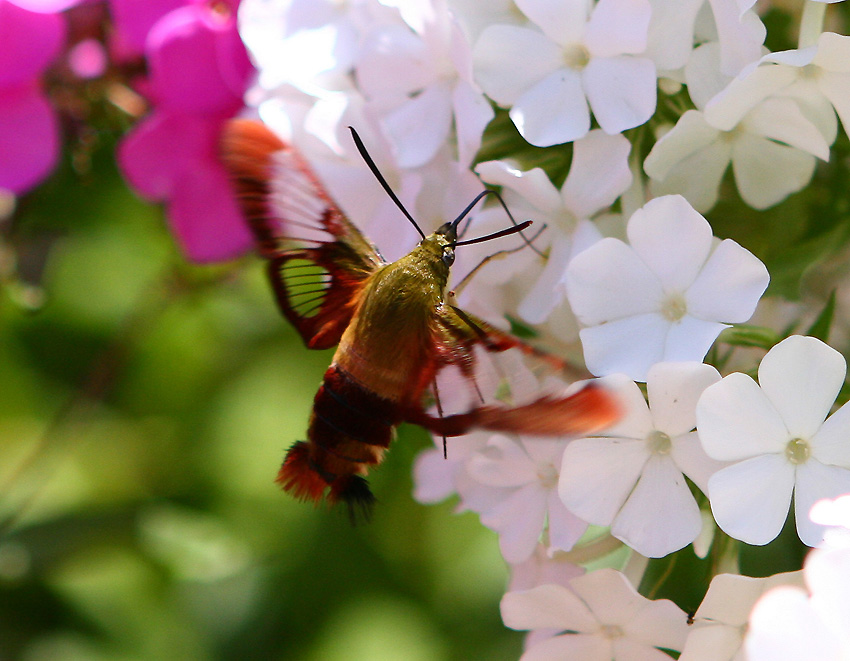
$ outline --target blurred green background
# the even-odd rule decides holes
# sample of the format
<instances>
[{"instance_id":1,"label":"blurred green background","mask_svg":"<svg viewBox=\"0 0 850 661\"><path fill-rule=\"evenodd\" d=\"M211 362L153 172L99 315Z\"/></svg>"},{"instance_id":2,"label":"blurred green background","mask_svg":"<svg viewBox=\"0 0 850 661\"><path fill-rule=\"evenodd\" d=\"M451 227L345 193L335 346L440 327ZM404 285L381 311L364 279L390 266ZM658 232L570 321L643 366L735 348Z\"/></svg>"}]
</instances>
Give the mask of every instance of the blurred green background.
<instances>
[{"instance_id":1,"label":"blurred green background","mask_svg":"<svg viewBox=\"0 0 850 661\"><path fill-rule=\"evenodd\" d=\"M285 495L272 483L286 447L304 435L312 398L332 353L308 351L277 312L257 258L222 266L187 265L174 246L161 210L135 198L114 169L112 144L97 149L83 176L66 163L35 192L18 201L17 213L2 225L0 268L0 660L229 659L382 660L517 659L522 635L502 628L497 607L508 576L495 538L472 514L454 515L452 502L429 508L412 501L411 466L417 452L431 444L422 429L405 427L371 482L380 502L371 524L352 527L344 513L312 508Z\"/></svg>"}]
</instances>

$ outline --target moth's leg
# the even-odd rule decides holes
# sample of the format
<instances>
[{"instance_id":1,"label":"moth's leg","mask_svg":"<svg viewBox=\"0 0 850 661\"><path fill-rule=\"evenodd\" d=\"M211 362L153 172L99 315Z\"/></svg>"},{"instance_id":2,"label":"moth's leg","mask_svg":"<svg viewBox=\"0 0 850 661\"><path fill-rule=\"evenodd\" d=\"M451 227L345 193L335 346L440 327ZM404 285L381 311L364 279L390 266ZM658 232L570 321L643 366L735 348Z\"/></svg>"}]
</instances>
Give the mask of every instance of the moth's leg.
<instances>
[{"instance_id":1,"label":"moth's leg","mask_svg":"<svg viewBox=\"0 0 850 661\"><path fill-rule=\"evenodd\" d=\"M438 386L436 376L433 381L433 392L435 399L436 408L440 419L444 418L443 410L440 399ZM445 434L441 434L442 439L443 443L444 459L447 459L447 438Z\"/></svg>"}]
</instances>

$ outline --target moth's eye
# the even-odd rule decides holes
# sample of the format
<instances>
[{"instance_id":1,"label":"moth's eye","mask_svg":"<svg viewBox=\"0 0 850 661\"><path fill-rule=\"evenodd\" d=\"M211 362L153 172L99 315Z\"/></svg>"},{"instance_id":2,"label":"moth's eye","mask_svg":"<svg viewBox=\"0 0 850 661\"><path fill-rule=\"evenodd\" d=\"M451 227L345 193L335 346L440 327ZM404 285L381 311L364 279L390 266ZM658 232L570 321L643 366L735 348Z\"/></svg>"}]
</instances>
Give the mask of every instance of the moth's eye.
<instances>
[{"instance_id":1,"label":"moth's eye","mask_svg":"<svg viewBox=\"0 0 850 661\"><path fill-rule=\"evenodd\" d=\"M455 258L455 254L453 248L447 247L443 250L442 260L445 265L450 267L454 262Z\"/></svg>"}]
</instances>

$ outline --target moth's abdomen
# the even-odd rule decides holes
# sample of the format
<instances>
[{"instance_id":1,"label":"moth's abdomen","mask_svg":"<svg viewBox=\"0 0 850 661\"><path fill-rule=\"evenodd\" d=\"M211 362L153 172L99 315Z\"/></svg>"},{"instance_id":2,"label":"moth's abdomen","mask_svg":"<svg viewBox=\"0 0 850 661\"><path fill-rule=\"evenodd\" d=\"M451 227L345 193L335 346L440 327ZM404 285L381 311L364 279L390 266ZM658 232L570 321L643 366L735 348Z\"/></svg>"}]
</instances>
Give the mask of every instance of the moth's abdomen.
<instances>
[{"instance_id":1,"label":"moth's abdomen","mask_svg":"<svg viewBox=\"0 0 850 661\"><path fill-rule=\"evenodd\" d=\"M318 503L324 496L331 505L340 501L347 503L353 515L359 512L367 514L374 499L364 478L370 467L381 462L385 451L392 439L395 427L401 420L398 404L374 394L356 382L334 363L325 374L323 383L316 395L306 442L298 442L289 450L278 474L277 481L285 490L298 498Z\"/></svg>"}]
</instances>

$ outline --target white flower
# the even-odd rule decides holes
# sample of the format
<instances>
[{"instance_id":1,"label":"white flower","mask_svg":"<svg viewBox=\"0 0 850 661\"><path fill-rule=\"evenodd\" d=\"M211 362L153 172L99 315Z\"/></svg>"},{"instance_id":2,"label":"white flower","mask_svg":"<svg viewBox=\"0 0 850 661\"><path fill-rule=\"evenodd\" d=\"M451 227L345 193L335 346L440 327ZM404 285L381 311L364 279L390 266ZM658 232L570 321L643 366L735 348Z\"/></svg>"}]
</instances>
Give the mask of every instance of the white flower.
<instances>
[{"instance_id":1,"label":"white flower","mask_svg":"<svg viewBox=\"0 0 850 661\"><path fill-rule=\"evenodd\" d=\"M611 237L603 239L575 257L567 269L567 294L574 313L585 327L580 334L588 370L597 375L621 372L638 381L644 381L649 368L655 363L665 361L701 361L721 330L729 323L744 322L750 317L769 280L767 270L757 258L734 241L727 239L715 245L709 224L681 196L665 196L651 201L632 215L626 228L631 246Z\"/></svg>"},{"instance_id":2,"label":"white flower","mask_svg":"<svg viewBox=\"0 0 850 661\"><path fill-rule=\"evenodd\" d=\"M568 176L560 190L554 186L541 168L523 172L505 162L491 161L479 164L475 169L485 182L503 187L505 200L512 212L520 217L533 219L536 226L547 228L534 243L537 248L549 250L545 267L519 306L517 312L522 319L532 324L540 324L546 321L556 307L563 303L566 295L563 279L567 264L577 254L600 239L601 235L589 218L613 203L631 184L632 176L627 163L631 145L622 135L608 135L600 130L594 130L574 144L573 158ZM493 214L504 224L504 214L498 206L479 215L477 223L486 215Z\"/></svg>"},{"instance_id":3,"label":"white flower","mask_svg":"<svg viewBox=\"0 0 850 661\"><path fill-rule=\"evenodd\" d=\"M400 167L417 167L430 161L447 141L454 126L457 138L458 159L464 166L471 162L479 148L483 130L493 116L492 108L472 81L471 49L460 26L448 10L444 0L431 0L417 3L397 3L406 25L382 25L365 35L356 66L357 80L360 88L381 120L383 130L392 143L394 153Z\"/></svg>"},{"instance_id":4,"label":"white flower","mask_svg":"<svg viewBox=\"0 0 850 661\"><path fill-rule=\"evenodd\" d=\"M585 0L554 2L550 0L517 0L516 5L539 29L506 25L492 25L481 33L473 52L475 77L487 95L503 107L511 107L510 116L522 136L533 145L546 146L573 141L587 134L590 129L589 104L598 123L605 132L612 134L643 124L653 115L656 99L656 77L654 64L648 58L635 56L644 52L651 10L648 0L601 0L593 6Z\"/></svg>"},{"instance_id":5,"label":"white flower","mask_svg":"<svg viewBox=\"0 0 850 661\"><path fill-rule=\"evenodd\" d=\"M716 204L721 179L731 163L738 191L745 202L756 209L764 209L774 205L806 186L811 179L816 163L815 157L829 160L829 147L816 127L804 116L795 102L786 98L772 98L764 101L748 113L732 130L722 130L708 123L703 113L696 110L688 110L675 126L656 143L644 163L644 168L648 175L663 185L652 189L658 192L680 192L700 211L709 211Z\"/></svg>"},{"instance_id":6,"label":"white flower","mask_svg":"<svg viewBox=\"0 0 850 661\"><path fill-rule=\"evenodd\" d=\"M673 70L681 68L686 62L695 42L717 40L719 51L718 65L724 74L733 76L761 56L761 47L766 35L766 30L757 14L739 2L728 0L708 0L714 23L712 33L695 35L700 10L706 3L702 0L650 0L652 4L652 17L649 30L647 53L661 70Z\"/></svg>"},{"instance_id":7,"label":"white flower","mask_svg":"<svg viewBox=\"0 0 850 661\"><path fill-rule=\"evenodd\" d=\"M823 547L830 548L850 548L850 492L835 499L824 499L815 503L810 512L810 518L814 523L828 527L824 535L824 542Z\"/></svg>"},{"instance_id":8,"label":"white flower","mask_svg":"<svg viewBox=\"0 0 850 661\"><path fill-rule=\"evenodd\" d=\"M706 452L716 460L737 462L714 473L709 482L709 496L713 513L719 526L732 537L756 545L766 544L777 536L785 522L793 492L797 532L804 543L813 547L821 542L824 528L811 521L808 515L815 501L850 492L850 406L845 405L830 417L825 419L844 381L846 364L842 355L816 338L792 336L779 343L766 354L759 367L759 385L747 375L735 372L706 390L697 406L698 431Z\"/></svg>"},{"instance_id":9,"label":"white flower","mask_svg":"<svg viewBox=\"0 0 850 661\"><path fill-rule=\"evenodd\" d=\"M765 594L752 611L745 645L749 661L846 661L850 656L850 556L850 548L816 549L808 557L803 571L809 594L801 589L789 587L775 589Z\"/></svg>"},{"instance_id":10,"label":"white flower","mask_svg":"<svg viewBox=\"0 0 850 661\"><path fill-rule=\"evenodd\" d=\"M756 578L732 574L720 574L714 577L704 598L694 616L694 621L679 661L745 661L742 645L749 616L753 606L764 593L780 585L803 586L802 572L789 572L762 578Z\"/></svg>"},{"instance_id":11,"label":"white flower","mask_svg":"<svg viewBox=\"0 0 850 661\"><path fill-rule=\"evenodd\" d=\"M587 438L574 440L564 452L559 491L561 498L568 508L590 523L611 527L611 533L645 556L660 557L684 547L696 539L703 526L699 508L684 478L683 472L704 491L710 474L721 466L706 456L694 431L696 402L705 387L721 378L713 367L699 363L660 363L650 369L647 384L649 406L635 383L619 377L608 377L602 380L614 387L625 410L622 420L607 432L607 438Z\"/></svg>"},{"instance_id":12,"label":"white flower","mask_svg":"<svg viewBox=\"0 0 850 661\"><path fill-rule=\"evenodd\" d=\"M478 503L482 523L499 533L500 548L503 556L509 563L519 563L528 559L534 551L544 529L548 527L549 546L553 549L570 550L585 531L587 524L568 511L559 498L557 491L559 467L566 442L546 440L516 440L500 435L493 435L485 447L469 457L466 469L469 476L477 483L472 489L477 490L479 484L489 489L492 499L489 503ZM457 486L462 499L467 489L462 484Z\"/></svg>"},{"instance_id":13,"label":"white flower","mask_svg":"<svg viewBox=\"0 0 850 661\"><path fill-rule=\"evenodd\" d=\"M817 45L802 49L772 53L761 58L760 65L735 80L706 107L706 119L713 125L726 131L734 127L750 109L765 99L781 95L793 98L801 105L804 114L820 128L825 140L831 144L835 137L835 118L830 105L838 114L847 131L850 120L850 37L825 31L819 37Z\"/></svg>"},{"instance_id":14,"label":"white flower","mask_svg":"<svg viewBox=\"0 0 850 661\"><path fill-rule=\"evenodd\" d=\"M568 632L545 639L531 646L521 657L522 661L548 661L554 659L573 659L585 661L663 661L671 658L657 648L680 650L687 632L686 615L670 600L651 601L638 594L621 573L611 569L601 569L572 580L569 588L558 585L544 585L525 591L506 593L501 602L502 617L507 627L523 630L547 629Z\"/></svg>"}]
</instances>

